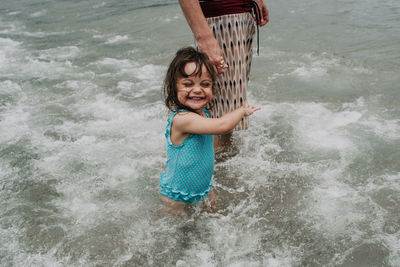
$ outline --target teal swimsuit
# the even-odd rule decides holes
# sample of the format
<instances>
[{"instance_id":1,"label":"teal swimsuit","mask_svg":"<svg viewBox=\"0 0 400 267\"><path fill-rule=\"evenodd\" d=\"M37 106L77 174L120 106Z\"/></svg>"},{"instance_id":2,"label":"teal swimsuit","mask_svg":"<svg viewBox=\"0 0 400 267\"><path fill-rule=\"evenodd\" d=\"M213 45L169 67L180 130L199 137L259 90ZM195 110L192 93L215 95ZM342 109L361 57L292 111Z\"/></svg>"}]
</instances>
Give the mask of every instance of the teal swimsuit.
<instances>
[{"instance_id":1,"label":"teal swimsuit","mask_svg":"<svg viewBox=\"0 0 400 267\"><path fill-rule=\"evenodd\" d=\"M167 172L160 174L160 182L161 194L174 200L183 202L196 203L206 196L210 191L212 184L212 177L214 165L213 135L207 135L191 134L184 140L182 144L177 146L171 143L170 133L173 117L181 111L187 111L181 109L174 112L169 116L165 134L167 141L166 147L167 165ZM209 112L205 109L204 110L208 118Z\"/></svg>"}]
</instances>

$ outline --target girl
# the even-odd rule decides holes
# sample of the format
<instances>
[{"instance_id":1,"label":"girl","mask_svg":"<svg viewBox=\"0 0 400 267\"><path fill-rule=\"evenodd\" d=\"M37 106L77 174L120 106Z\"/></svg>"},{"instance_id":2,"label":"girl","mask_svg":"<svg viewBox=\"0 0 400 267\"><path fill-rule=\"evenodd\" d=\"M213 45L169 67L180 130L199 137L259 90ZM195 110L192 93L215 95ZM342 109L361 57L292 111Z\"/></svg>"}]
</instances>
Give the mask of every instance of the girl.
<instances>
[{"instance_id":1,"label":"girl","mask_svg":"<svg viewBox=\"0 0 400 267\"><path fill-rule=\"evenodd\" d=\"M187 203L197 203L208 195L209 209L216 211L216 203L214 194L211 189L212 185L212 176L214 165L213 135L219 135L231 131L242 118L250 115L259 108L247 105L238 108L218 118L211 118L206 107L211 100L215 91L216 71L206 55L190 47L179 50L170 65L164 83L164 92L165 104L172 112L168 119L165 136L167 140L166 150L167 160L167 171L160 175L161 200L164 204L164 212L170 214L185 214L184 209Z\"/></svg>"}]
</instances>

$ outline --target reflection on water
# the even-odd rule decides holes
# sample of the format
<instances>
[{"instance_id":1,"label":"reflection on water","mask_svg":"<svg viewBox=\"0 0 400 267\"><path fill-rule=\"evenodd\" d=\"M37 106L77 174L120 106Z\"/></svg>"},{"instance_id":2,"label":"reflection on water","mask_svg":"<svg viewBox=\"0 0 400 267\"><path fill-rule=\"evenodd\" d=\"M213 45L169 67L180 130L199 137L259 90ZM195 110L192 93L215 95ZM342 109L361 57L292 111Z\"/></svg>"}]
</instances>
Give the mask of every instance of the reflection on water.
<instances>
[{"instance_id":1,"label":"reflection on water","mask_svg":"<svg viewBox=\"0 0 400 267\"><path fill-rule=\"evenodd\" d=\"M5 0L0 9L0 134L0 266L396 266L400 265L400 155L399 151L400 113L397 102L399 95L398 34L400 5L394 0L383 3L373 0L341 3L313 1L287 4L281 1L269 3L272 21L261 32L260 56L254 58L250 84L250 102L263 109L251 117L251 128L247 131L236 133L234 153L217 159L214 177L214 186L220 208L216 214L202 212L198 206L191 207L187 218L160 217L159 208L158 177L165 167L164 130L168 114L161 100L161 85L166 66L178 47L192 44L193 38L176 1L97 1L73 2L23 0L23 3Z\"/></svg>"}]
</instances>

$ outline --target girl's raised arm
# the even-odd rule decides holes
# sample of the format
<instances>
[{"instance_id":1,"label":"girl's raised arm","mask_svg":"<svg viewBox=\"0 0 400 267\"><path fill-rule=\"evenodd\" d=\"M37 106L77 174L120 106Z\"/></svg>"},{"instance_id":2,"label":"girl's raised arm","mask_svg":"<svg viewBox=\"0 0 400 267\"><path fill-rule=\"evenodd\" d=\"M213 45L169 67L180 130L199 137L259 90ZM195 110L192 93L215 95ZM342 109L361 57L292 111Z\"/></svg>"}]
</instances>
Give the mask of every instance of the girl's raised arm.
<instances>
[{"instance_id":1,"label":"girl's raised arm","mask_svg":"<svg viewBox=\"0 0 400 267\"><path fill-rule=\"evenodd\" d=\"M192 112L181 112L174 117L173 123L173 127L177 130L182 133L205 134L211 135L224 134L231 131L244 116L248 116L252 114L256 111L260 109L256 107L248 105L245 105L241 107L218 118L207 118L203 117L196 113Z\"/></svg>"}]
</instances>

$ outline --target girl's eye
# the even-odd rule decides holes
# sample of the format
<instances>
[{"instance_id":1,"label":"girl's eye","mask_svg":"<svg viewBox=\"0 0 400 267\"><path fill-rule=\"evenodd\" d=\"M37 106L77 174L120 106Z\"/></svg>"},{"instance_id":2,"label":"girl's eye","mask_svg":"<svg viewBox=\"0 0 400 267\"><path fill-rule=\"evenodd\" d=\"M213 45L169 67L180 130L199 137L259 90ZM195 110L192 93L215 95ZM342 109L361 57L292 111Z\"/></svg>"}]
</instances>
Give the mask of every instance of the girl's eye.
<instances>
[{"instance_id":1,"label":"girl's eye","mask_svg":"<svg viewBox=\"0 0 400 267\"><path fill-rule=\"evenodd\" d=\"M211 83L207 83L209 82L205 83L202 83L202 86L205 87L210 87L211 85Z\"/></svg>"},{"instance_id":2,"label":"girl's eye","mask_svg":"<svg viewBox=\"0 0 400 267\"><path fill-rule=\"evenodd\" d=\"M191 87L192 85L192 83L183 83L183 86L187 87Z\"/></svg>"}]
</instances>

